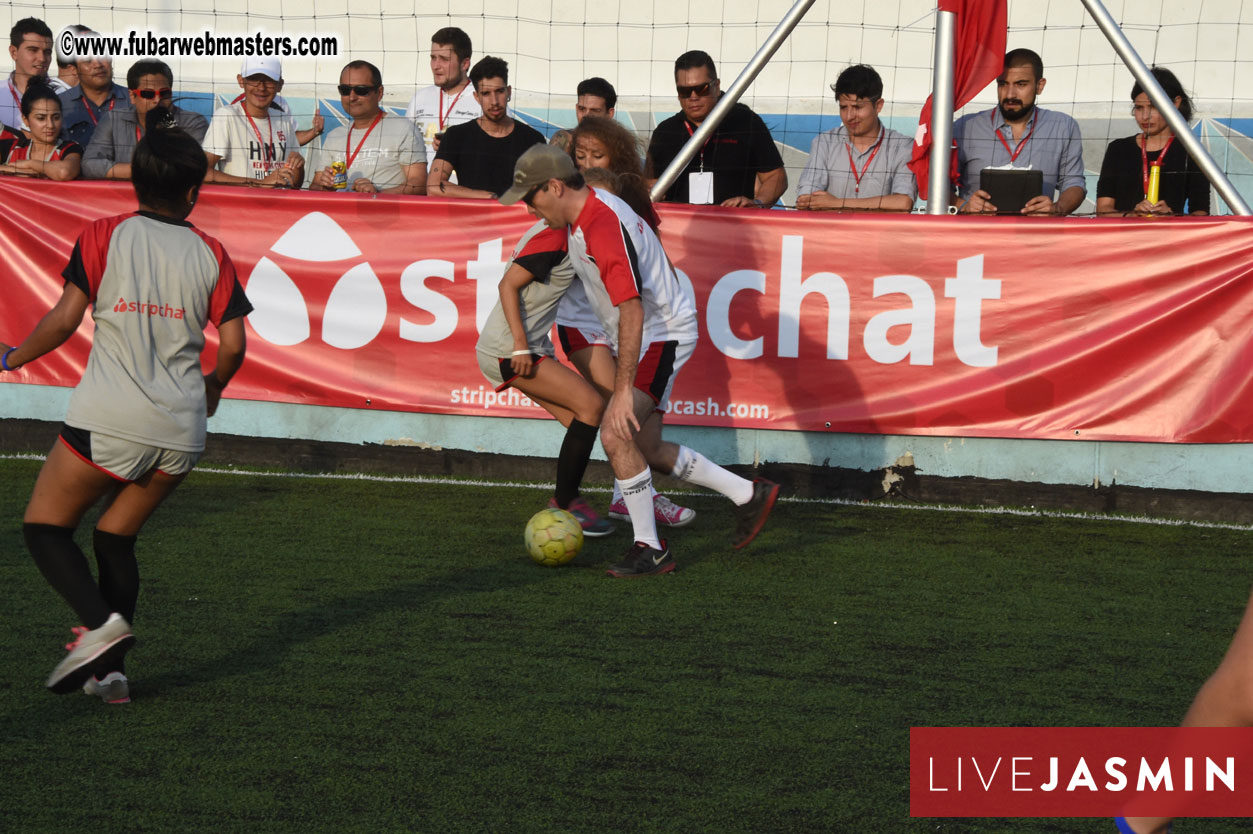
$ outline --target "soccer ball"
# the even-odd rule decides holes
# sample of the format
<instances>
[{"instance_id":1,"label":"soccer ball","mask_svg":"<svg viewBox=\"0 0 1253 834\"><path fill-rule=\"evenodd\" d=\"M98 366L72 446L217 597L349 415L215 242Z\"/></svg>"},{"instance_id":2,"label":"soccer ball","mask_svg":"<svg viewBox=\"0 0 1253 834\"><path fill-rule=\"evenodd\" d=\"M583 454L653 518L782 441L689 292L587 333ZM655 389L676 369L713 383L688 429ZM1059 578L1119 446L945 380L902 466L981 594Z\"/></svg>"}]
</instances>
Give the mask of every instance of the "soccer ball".
<instances>
[{"instance_id":1,"label":"soccer ball","mask_svg":"<svg viewBox=\"0 0 1253 834\"><path fill-rule=\"evenodd\" d=\"M583 544L583 532L579 521L568 511L557 508L545 508L534 515L527 523L524 534L525 545L533 560L544 566L557 566L569 563L580 551Z\"/></svg>"}]
</instances>

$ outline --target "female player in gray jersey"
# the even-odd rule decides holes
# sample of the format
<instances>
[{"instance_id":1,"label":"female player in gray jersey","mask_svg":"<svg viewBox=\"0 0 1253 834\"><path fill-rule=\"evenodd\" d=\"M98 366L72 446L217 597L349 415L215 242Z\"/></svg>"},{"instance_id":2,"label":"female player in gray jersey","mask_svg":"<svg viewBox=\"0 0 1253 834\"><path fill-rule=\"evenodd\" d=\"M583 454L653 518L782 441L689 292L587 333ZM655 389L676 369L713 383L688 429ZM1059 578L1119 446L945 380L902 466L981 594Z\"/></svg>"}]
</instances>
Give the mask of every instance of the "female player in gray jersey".
<instances>
[{"instance_id":1,"label":"female player in gray jersey","mask_svg":"<svg viewBox=\"0 0 1253 834\"><path fill-rule=\"evenodd\" d=\"M132 168L138 211L89 223L80 236L63 275L66 282L60 299L18 347L0 343L0 368L11 372L59 347L77 330L89 305L96 328L86 369L71 398L65 425L40 471L24 519L24 537L40 572L81 619L67 653L45 683L55 693L80 689L114 704L130 701L122 657L135 641L131 629L140 585L134 542L144 523L194 466L205 445L206 418L216 410L223 389L243 362L245 347L243 317L252 310L236 278L234 265L220 244L187 222L208 164L197 141L176 126L168 109L156 108L147 115L147 131L133 153ZM73 540L74 531L89 508L109 496L92 535L99 578L94 580L85 556ZM215 370L202 376L200 362L205 326L214 323L220 339Z\"/></svg>"}]
</instances>

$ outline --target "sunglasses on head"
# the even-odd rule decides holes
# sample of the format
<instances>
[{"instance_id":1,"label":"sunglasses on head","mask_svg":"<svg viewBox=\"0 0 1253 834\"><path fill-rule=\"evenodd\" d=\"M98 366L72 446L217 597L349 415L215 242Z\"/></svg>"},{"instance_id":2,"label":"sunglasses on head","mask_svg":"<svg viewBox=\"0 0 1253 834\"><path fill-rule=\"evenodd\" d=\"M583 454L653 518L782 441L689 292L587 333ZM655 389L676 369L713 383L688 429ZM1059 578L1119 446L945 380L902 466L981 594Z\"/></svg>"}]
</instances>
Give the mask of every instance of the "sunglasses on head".
<instances>
[{"instance_id":1,"label":"sunglasses on head","mask_svg":"<svg viewBox=\"0 0 1253 834\"><path fill-rule=\"evenodd\" d=\"M347 96L354 93L358 96L365 96L374 92L379 87L370 85L344 85L342 84L337 87L338 91L341 96Z\"/></svg>"},{"instance_id":2,"label":"sunglasses on head","mask_svg":"<svg viewBox=\"0 0 1253 834\"><path fill-rule=\"evenodd\" d=\"M156 99L161 100L168 98L172 96L172 88L162 88L157 90L149 89L132 89L131 92L135 93L140 97L146 100Z\"/></svg>"},{"instance_id":3,"label":"sunglasses on head","mask_svg":"<svg viewBox=\"0 0 1253 834\"><path fill-rule=\"evenodd\" d=\"M689 98L693 93L699 97L703 97L710 94L712 85L712 81L697 85L688 86L680 85L676 85L679 98Z\"/></svg>"}]
</instances>

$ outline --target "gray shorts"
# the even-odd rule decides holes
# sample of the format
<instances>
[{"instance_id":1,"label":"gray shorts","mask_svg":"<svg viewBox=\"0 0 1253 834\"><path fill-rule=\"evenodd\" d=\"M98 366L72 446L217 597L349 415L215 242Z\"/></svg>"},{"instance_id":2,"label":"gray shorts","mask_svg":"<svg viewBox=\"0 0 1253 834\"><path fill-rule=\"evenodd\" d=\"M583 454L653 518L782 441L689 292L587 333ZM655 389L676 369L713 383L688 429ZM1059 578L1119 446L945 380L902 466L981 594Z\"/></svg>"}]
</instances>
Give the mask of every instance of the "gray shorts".
<instances>
[{"instance_id":1,"label":"gray shorts","mask_svg":"<svg viewBox=\"0 0 1253 834\"><path fill-rule=\"evenodd\" d=\"M194 467L201 453L165 449L78 428L65 424L60 434L60 441L82 460L119 481L131 482L154 470L169 475L184 475Z\"/></svg>"}]
</instances>

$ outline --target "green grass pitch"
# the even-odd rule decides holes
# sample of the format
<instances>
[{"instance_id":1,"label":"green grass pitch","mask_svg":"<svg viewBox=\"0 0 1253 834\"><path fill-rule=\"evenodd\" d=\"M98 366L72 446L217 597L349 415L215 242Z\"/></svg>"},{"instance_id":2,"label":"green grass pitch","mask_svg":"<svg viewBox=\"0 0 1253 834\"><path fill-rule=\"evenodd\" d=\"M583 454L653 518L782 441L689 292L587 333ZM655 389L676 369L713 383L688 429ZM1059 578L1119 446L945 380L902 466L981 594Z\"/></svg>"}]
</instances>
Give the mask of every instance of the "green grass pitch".
<instances>
[{"instance_id":1,"label":"green grass pitch","mask_svg":"<svg viewBox=\"0 0 1253 834\"><path fill-rule=\"evenodd\" d=\"M911 820L908 809L908 730L919 725L1174 725L1222 655L1250 593L1248 531L781 502L761 538L743 552L730 549L730 504L715 496L682 496L700 514L692 526L670 534L679 567L674 575L639 581L610 580L603 569L628 546L629 532L589 542L573 564L551 569L534 565L522 546L522 526L548 496L537 489L194 473L148 525L138 547L143 582L130 667L133 703L115 708L83 695L52 696L42 686L76 620L38 575L21 541L20 520L39 462L0 460L0 572L5 612L0 637L0 831L13 832L617 832L1113 832L1109 820ZM1216 834L1232 830L1230 820L1193 820L1176 825L1176 834Z\"/></svg>"}]
</instances>

